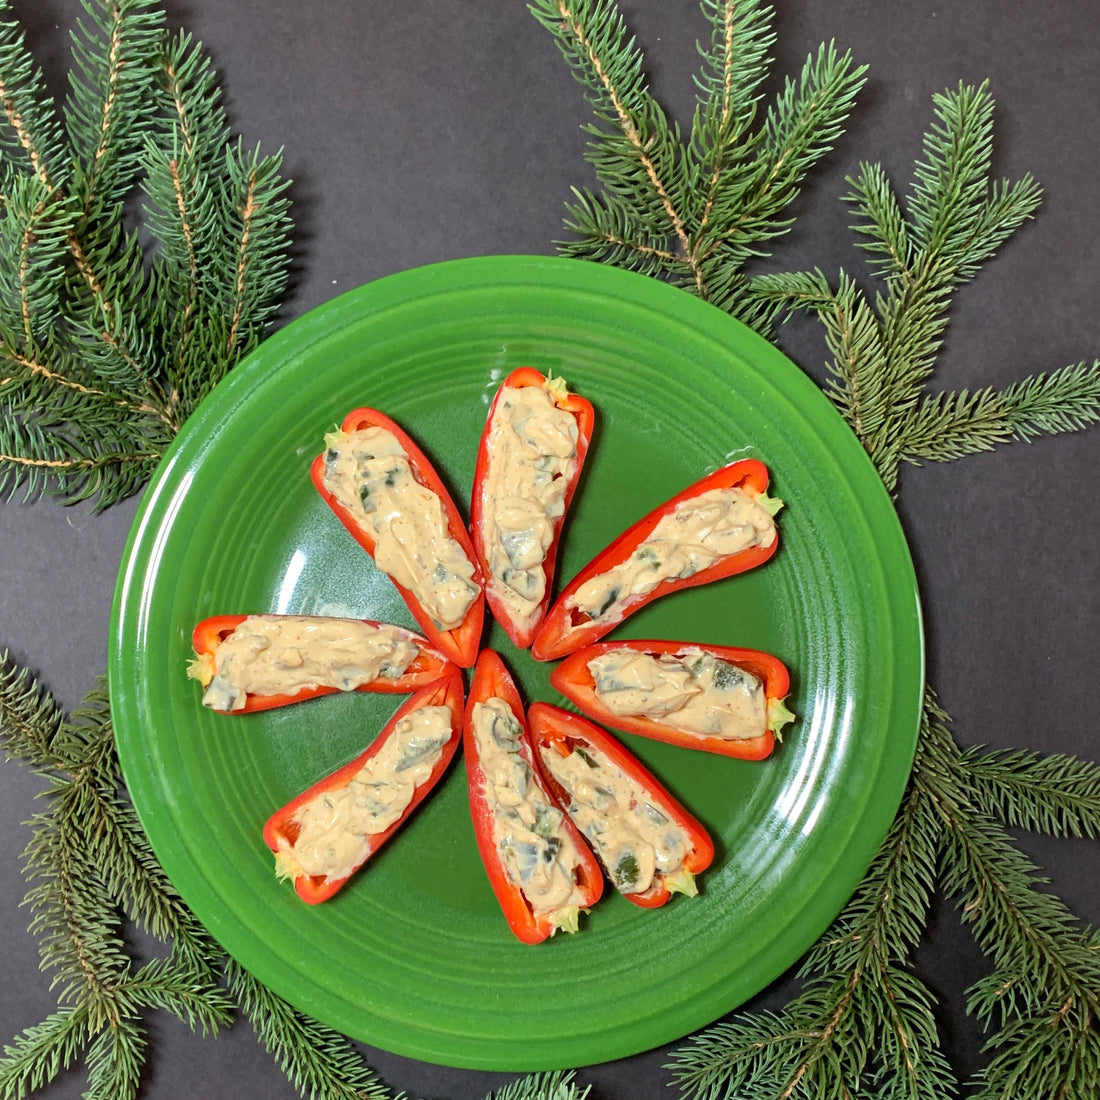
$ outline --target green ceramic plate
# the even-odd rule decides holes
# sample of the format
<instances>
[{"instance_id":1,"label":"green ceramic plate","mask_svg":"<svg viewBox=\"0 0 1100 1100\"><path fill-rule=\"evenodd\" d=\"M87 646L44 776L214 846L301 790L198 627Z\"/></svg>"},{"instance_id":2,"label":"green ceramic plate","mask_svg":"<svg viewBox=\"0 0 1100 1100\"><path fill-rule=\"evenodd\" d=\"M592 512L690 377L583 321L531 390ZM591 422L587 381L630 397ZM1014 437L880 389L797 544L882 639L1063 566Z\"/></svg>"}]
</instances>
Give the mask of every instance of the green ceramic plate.
<instances>
[{"instance_id":1,"label":"green ceramic plate","mask_svg":"<svg viewBox=\"0 0 1100 1100\"><path fill-rule=\"evenodd\" d=\"M858 443L813 383L775 349L713 307L652 280L591 264L532 256L448 262L395 275L345 294L285 327L232 373L189 420L149 488L130 538L117 588L110 665L112 708L126 781L154 848L183 897L227 950L271 988L316 1018L372 1045L432 1063L515 1071L601 1062L673 1041L736 1007L791 965L825 928L859 882L899 803L914 751L923 678L922 632L913 568L893 507ZM356 405L377 406L402 423L441 469L457 501L468 502L476 449L489 400L506 372L524 363L561 375L597 407L597 435L568 526L559 576L566 579L635 518L732 456L758 455L773 471L773 491L785 500L778 556L757 571L658 601L620 627L617 636L670 638L762 648L782 657L793 671L792 709L801 717L771 760L750 764L628 737L628 743L709 828L718 852L699 895L647 912L611 895L583 921L582 932L530 948L513 939L496 905L474 844L460 763L402 833L329 904L309 908L275 878L260 827L273 809L362 750L397 705L393 697L353 694L251 716L218 716L200 707L198 686L184 674L192 626L207 615L235 612L341 613L414 624L393 589L333 517L310 485L308 467L326 432ZM529 700L561 701L541 666L492 627L486 638L510 664Z\"/></svg>"}]
</instances>

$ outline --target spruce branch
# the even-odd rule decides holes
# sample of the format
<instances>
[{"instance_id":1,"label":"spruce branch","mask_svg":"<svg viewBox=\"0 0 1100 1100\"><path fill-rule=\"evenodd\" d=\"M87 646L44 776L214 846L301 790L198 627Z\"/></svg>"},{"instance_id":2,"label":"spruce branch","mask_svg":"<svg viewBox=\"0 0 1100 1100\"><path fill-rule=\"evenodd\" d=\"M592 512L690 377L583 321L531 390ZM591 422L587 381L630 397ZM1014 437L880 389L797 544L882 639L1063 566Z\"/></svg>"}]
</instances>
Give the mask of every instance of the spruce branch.
<instances>
[{"instance_id":1,"label":"spruce branch","mask_svg":"<svg viewBox=\"0 0 1100 1100\"><path fill-rule=\"evenodd\" d=\"M487 1094L484 1100L586 1100L590 1091L590 1086L580 1087L573 1082L574 1071L553 1071L529 1075Z\"/></svg>"},{"instance_id":2,"label":"spruce branch","mask_svg":"<svg viewBox=\"0 0 1100 1100\"><path fill-rule=\"evenodd\" d=\"M84 1094L85 1100L129 1100L137 1094L147 1041L145 1029L139 1018L120 1014L110 1025L101 1029L87 1051L88 1087Z\"/></svg>"},{"instance_id":3,"label":"spruce branch","mask_svg":"<svg viewBox=\"0 0 1100 1100\"><path fill-rule=\"evenodd\" d=\"M1029 175L1014 183L991 181L993 101L986 85L962 86L935 96L933 122L905 209L879 164L862 164L845 197L860 217L853 227L886 289L871 298L842 270L834 288L820 271L759 276L752 281L752 292L771 310L812 312L822 323L829 353L827 392L861 441L891 493L896 487L900 462L947 461L1015 440L1080 429L1100 419L1100 361L1081 363L1024 379L998 392L990 388L929 395L926 390L944 342L953 295L1037 209L1041 192Z\"/></svg>"},{"instance_id":4,"label":"spruce branch","mask_svg":"<svg viewBox=\"0 0 1100 1100\"><path fill-rule=\"evenodd\" d=\"M142 135L148 124L148 106L154 88L154 62L163 34L164 17L151 0L109 0L104 5L84 5L90 21L79 20L73 39L74 68L69 73L70 90L64 113L78 177L73 190L82 223L123 200L133 185Z\"/></svg>"},{"instance_id":5,"label":"spruce branch","mask_svg":"<svg viewBox=\"0 0 1100 1100\"><path fill-rule=\"evenodd\" d=\"M228 988L267 1051L273 1054L289 1080L302 1096L314 1100L390 1100L391 1094L366 1067L350 1043L342 1036L295 1009L270 991L230 959L226 968Z\"/></svg>"},{"instance_id":6,"label":"spruce branch","mask_svg":"<svg viewBox=\"0 0 1100 1100\"><path fill-rule=\"evenodd\" d=\"M766 53L774 39L772 8L755 1L707 0L701 5L711 29L707 45L698 44L703 66L696 78L698 101L687 139L654 99L645 79L644 60L613 0L538 0L530 9L553 36L592 105L598 121L584 126L590 137L586 155L603 190L576 188L563 224L573 237L558 244L563 255L611 263L665 279L711 302L761 331L768 331L777 313L753 296L744 268L748 259L769 254L769 243L789 230L788 210L809 171L835 145L866 72L829 43L808 58L798 78L789 80L755 129L767 64Z\"/></svg>"},{"instance_id":7,"label":"spruce branch","mask_svg":"<svg viewBox=\"0 0 1100 1100\"><path fill-rule=\"evenodd\" d=\"M65 717L63 711L28 670L15 664L5 650L0 655L0 742L8 759L16 759L33 767L44 769L56 766L57 757L53 749L53 743Z\"/></svg>"},{"instance_id":8,"label":"spruce branch","mask_svg":"<svg viewBox=\"0 0 1100 1100\"><path fill-rule=\"evenodd\" d=\"M88 1024L87 1009L77 1006L66 1006L53 1013L39 1024L27 1029L4 1047L0 1061L0 1100L17 1100L47 1086L63 1071L73 1066L82 1055L87 1044Z\"/></svg>"},{"instance_id":9,"label":"spruce branch","mask_svg":"<svg viewBox=\"0 0 1100 1100\"><path fill-rule=\"evenodd\" d=\"M18 23L10 19L9 0L0 0L0 33L0 105L4 109L0 129L0 176L5 182L5 189L16 175L29 174L50 194L67 181L69 158L64 141L62 127L52 99L46 91L41 71L26 47L24 34Z\"/></svg>"},{"instance_id":10,"label":"spruce branch","mask_svg":"<svg viewBox=\"0 0 1100 1100\"><path fill-rule=\"evenodd\" d=\"M192 1031L199 1030L204 1035L210 1035L231 1024L235 1015L235 1004L221 987L209 982L209 966L196 966L193 962L155 959L127 978L120 988L120 997L136 1018L145 1008L169 1012L188 1025Z\"/></svg>"},{"instance_id":11,"label":"spruce branch","mask_svg":"<svg viewBox=\"0 0 1100 1100\"><path fill-rule=\"evenodd\" d=\"M1079 430L1100 420L1100 360L1091 364L1079 363L1048 374L1034 376L997 392L989 388L971 393L967 390L927 397L907 415L896 432L896 453L900 459L917 465L924 461L949 461L978 451L987 451L1012 440L1029 441L1043 434Z\"/></svg>"},{"instance_id":12,"label":"spruce branch","mask_svg":"<svg viewBox=\"0 0 1100 1100\"><path fill-rule=\"evenodd\" d=\"M994 750L973 748L964 750L959 762L976 803L989 817L1026 830L1062 837L1100 838L1100 764L1061 754L1045 754L1024 750Z\"/></svg>"},{"instance_id":13,"label":"spruce branch","mask_svg":"<svg viewBox=\"0 0 1100 1100\"><path fill-rule=\"evenodd\" d=\"M1061 900L1041 888L1045 883L1034 866L1017 848L1000 822L981 807L983 781L973 784L975 751L961 752L948 732L949 719L932 695L925 704L929 717L926 737L929 768L917 771L918 782L924 782L942 826L938 876L994 968L968 991L968 1008L985 1026L996 1028L985 1048L995 1056L978 1076L972 1100L1011 1096L1075 1096L1083 1067L1100 1062L1100 1035L1095 1026L1100 1010L1100 940L1094 931L1082 928ZM1048 814L1073 795L1082 770L1055 766L1045 771L1048 787L1057 783L1056 775L1071 782L1054 796Z\"/></svg>"},{"instance_id":14,"label":"spruce branch","mask_svg":"<svg viewBox=\"0 0 1100 1100\"><path fill-rule=\"evenodd\" d=\"M255 346L271 321L286 285L289 235L288 202L279 158L231 145L215 75L200 46L185 34L170 35L155 0L90 0L74 38L70 90L60 114L49 99L17 23L0 23L0 172L5 200L0 204L0 492L33 498L48 491L69 502L91 498L103 508L141 488L185 419L219 379ZM142 188L150 201L138 215L131 198Z\"/></svg>"}]
</instances>

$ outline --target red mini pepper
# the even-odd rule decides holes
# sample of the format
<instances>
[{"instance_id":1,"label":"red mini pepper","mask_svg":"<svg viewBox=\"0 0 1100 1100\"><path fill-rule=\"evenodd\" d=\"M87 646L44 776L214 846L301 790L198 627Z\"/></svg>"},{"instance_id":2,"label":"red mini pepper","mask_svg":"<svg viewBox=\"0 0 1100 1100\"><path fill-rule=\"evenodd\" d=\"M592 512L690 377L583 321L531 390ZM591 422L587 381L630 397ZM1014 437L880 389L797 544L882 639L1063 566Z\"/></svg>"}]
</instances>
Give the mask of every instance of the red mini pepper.
<instances>
[{"instance_id":1,"label":"red mini pepper","mask_svg":"<svg viewBox=\"0 0 1100 1100\"><path fill-rule=\"evenodd\" d=\"M432 647L425 637L395 627L419 647L419 653L401 676L396 678L380 677L358 686L356 691L390 693L409 693L434 682L443 676L449 663L446 657ZM203 620L194 628L192 639L193 648L198 657L213 657L222 641L250 616L242 614L212 616ZM219 713L246 714L279 707L338 692L339 688L328 686L305 688L293 694L260 695L248 693L244 708L233 712L219 711ZM389 625L370 620L360 620L371 626Z\"/></svg>"},{"instance_id":2,"label":"red mini pepper","mask_svg":"<svg viewBox=\"0 0 1100 1100\"><path fill-rule=\"evenodd\" d=\"M662 580L648 593L626 597L618 615L595 619L569 605L572 597L583 584L625 562L646 540L660 521L675 511L677 506L712 490L736 487L776 508L781 503L766 495L769 478L767 468L757 459L745 459L724 466L695 482L633 524L585 566L560 594L545 616L533 642L532 653L537 660L557 659L596 641L628 616L655 599L675 591L709 583L753 568L768 560L778 549L778 533L768 546L757 545L719 559L709 566L689 576Z\"/></svg>"},{"instance_id":3,"label":"red mini pepper","mask_svg":"<svg viewBox=\"0 0 1100 1100\"><path fill-rule=\"evenodd\" d=\"M595 644L573 653L552 671L551 680L552 685L591 718L614 728L652 739L741 759L756 760L764 759L772 752L776 738L776 730L793 717L782 704L789 690L790 682L788 670L779 659L769 654L749 649L667 640L627 640ZM739 740L701 735L682 731L647 717L617 715L606 707L596 695L594 678L588 667L588 662L601 654L616 649L628 649L658 657L662 655L676 656L691 651L704 653L749 672L762 681L770 717L769 728L760 736Z\"/></svg>"},{"instance_id":4,"label":"red mini pepper","mask_svg":"<svg viewBox=\"0 0 1100 1100\"><path fill-rule=\"evenodd\" d=\"M463 684L460 671L452 664L444 677L419 691L403 703L369 747L353 760L309 788L270 816L263 829L264 842L277 855L296 842L301 828L294 818L299 809L317 797L346 787L363 765L382 748L402 718L423 707L446 706L451 712L451 736L443 747L441 758L433 767L427 779L417 787L409 804L398 819L381 832L371 836L366 854L347 874L337 878L299 873L293 875L295 891L306 903L315 904L328 899L338 891L353 873L386 843L409 818L440 780L454 756L460 743L463 708Z\"/></svg>"},{"instance_id":5,"label":"red mini pepper","mask_svg":"<svg viewBox=\"0 0 1100 1100\"><path fill-rule=\"evenodd\" d=\"M469 535L456 505L430 461L402 428L379 411L367 407L350 411L341 425L342 432L350 433L371 427L381 428L392 433L404 449L415 479L439 497L446 517L449 534L461 547L474 567L473 583L479 587L478 596L468 609L462 622L450 630L440 630L425 611L413 593L399 584L394 583L422 630L447 657L463 667L471 667L475 662L481 639L484 615L484 596L480 571ZM311 468L311 477L317 490L356 541L373 557L375 550L375 541L371 532L360 525L355 516L339 503L324 485L325 457L323 453L314 459Z\"/></svg>"},{"instance_id":6,"label":"red mini pepper","mask_svg":"<svg viewBox=\"0 0 1100 1100\"><path fill-rule=\"evenodd\" d=\"M536 701L527 712L532 739L539 752L556 752L564 757L580 749L588 753L586 760L590 767L601 758L620 770L645 792L645 800L659 811L685 835L688 848L682 864L683 872L670 875L657 871L646 891L623 894L630 902L645 908L656 908L668 901L674 891L694 893L694 878L711 864L714 854L713 842L703 826L675 799L646 767L616 739L586 719L549 704ZM565 789L547 769L547 781L560 806L566 810L573 800L571 792ZM609 876L614 881L611 868L607 868Z\"/></svg>"},{"instance_id":7,"label":"red mini pepper","mask_svg":"<svg viewBox=\"0 0 1100 1100\"><path fill-rule=\"evenodd\" d=\"M523 942L533 944L544 941L562 925L549 913L536 914L518 884L512 881L494 836L494 812L486 793L489 780L483 769L474 730L473 710L476 704L500 697L507 705L519 726L518 753L529 768L530 780L538 785L557 815L556 804L546 788L546 781L531 744L521 699L514 683L500 657L493 650L484 650L479 656L466 706L463 739L471 814L478 846L490 883L511 930ZM582 896L579 908L588 909L602 895L603 879L599 864L568 816L562 813L559 829L572 840L580 860L572 873Z\"/></svg>"},{"instance_id":8,"label":"red mini pepper","mask_svg":"<svg viewBox=\"0 0 1100 1100\"><path fill-rule=\"evenodd\" d=\"M485 596L495 618L518 648L527 648L549 605L562 527L577 485L593 434L595 419L594 409L589 401L565 390L564 384L554 385L533 367L521 367L511 372L503 382L490 407L481 439L476 464L471 501L471 534L485 580ZM499 593L499 584L490 567L491 550L483 530L484 516L489 504L487 492L491 461L488 443L495 416L504 390L530 386L545 388L556 406L574 417L577 428L575 467L565 490L563 514L553 519L553 534L542 564L545 577L545 595L530 623L517 622Z\"/></svg>"}]
</instances>

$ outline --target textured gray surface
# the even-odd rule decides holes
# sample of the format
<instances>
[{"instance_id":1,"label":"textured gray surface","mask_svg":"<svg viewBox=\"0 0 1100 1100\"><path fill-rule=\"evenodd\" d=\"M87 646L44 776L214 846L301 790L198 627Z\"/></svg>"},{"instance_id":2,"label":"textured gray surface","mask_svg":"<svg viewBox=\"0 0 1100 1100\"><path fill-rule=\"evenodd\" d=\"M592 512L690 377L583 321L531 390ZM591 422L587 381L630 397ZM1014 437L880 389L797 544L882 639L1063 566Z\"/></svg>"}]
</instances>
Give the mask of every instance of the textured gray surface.
<instances>
[{"instance_id":1,"label":"textured gray surface","mask_svg":"<svg viewBox=\"0 0 1100 1100\"><path fill-rule=\"evenodd\" d=\"M478 4L192 0L169 4L170 14L205 42L221 75L233 126L248 142L283 148L293 189L300 261L286 320L359 283L418 264L467 255L552 251L570 185L590 182L582 156L588 109L552 41L517 0L483 0ZM1030 170L1046 188L1042 212L960 296L936 383L943 388L1001 386L1028 374L1100 356L1098 71L1094 49L1100 23L1092 0L884 4L861 0L781 2L772 86L829 37L872 68L846 136L797 204L800 222L777 250L775 266L864 272L840 195L860 160L879 160L903 188L930 117L930 96L947 86L989 78L998 105L996 173L1014 178ZM927 620L929 673L962 741L1100 756L1094 699L1100 517L1094 494L1100 436L1095 430L904 473L898 503L917 563ZM111 593L134 501L99 516L46 503L0 503L0 641L69 707L76 704L105 666ZM0 1042L42 1018L55 1005L26 924L19 859L40 784L13 764L0 764ZM243 1023L213 1041L190 1035L178 1022L154 1020L145 1098L163 1100L186 1096L291 1097L295 1093ZM683 123L690 119L696 39L707 30L692 0L622 4L647 58L654 89ZM939 907L920 968L942 998L945 1045L963 1074L979 1065L980 1033L962 1012L963 988L984 972L984 962L949 907ZM1054 887L1083 919L1100 920L1100 888L1095 843L1024 838L1023 845L1048 871ZM394 1091L458 1100L480 1096L507 1077L442 1069L369 1050L367 1058ZM11 0L53 87L60 92L77 0ZM582 1072L605 1100L667 1096L664 1050ZM817 378L824 351L816 328L800 321L781 330L780 344ZM82 1076L74 1072L45 1091L50 1100L80 1095ZM779 982L757 1001L777 1008L794 987Z\"/></svg>"}]
</instances>

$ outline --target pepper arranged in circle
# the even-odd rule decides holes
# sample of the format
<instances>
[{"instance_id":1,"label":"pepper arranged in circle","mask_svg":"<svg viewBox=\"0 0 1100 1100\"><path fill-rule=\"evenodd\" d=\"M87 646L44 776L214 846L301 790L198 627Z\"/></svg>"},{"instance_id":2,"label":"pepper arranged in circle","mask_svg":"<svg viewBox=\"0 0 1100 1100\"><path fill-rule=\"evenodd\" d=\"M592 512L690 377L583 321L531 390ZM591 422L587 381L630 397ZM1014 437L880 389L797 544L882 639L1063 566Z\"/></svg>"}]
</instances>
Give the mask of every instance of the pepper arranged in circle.
<instances>
[{"instance_id":1,"label":"pepper arranged in circle","mask_svg":"<svg viewBox=\"0 0 1100 1100\"><path fill-rule=\"evenodd\" d=\"M646 909L662 906L675 892L696 895L695 876L712 864L715 845L701 824L667 791L657 778L617 740L588 720L550 704L536 702L528 709L528 724L552 793L594 849L614 886L631 902Z\"/></svg>"},{"instance_id":2,"label":"pepper arranged in circle","mask_svg":"<svg viewBox=\"0 0 1100 1100\"><path fill-rule=\"evenodd\" d=\"M512 641L539 660L566 658L551 674L551 683L593 719L630 733L733 757L758 760L768 756L791 713L784 706L790 678L781 660L760 651L666 640L597 643L598 639L655 598L748 570L768 560L779 546L774 516L783 503L767 495L768 469L754 458L733 462L696 481L639 520L602 551L550 602L562 530L593 436L595 416L591 403L568 392L564 381L525 366L508 374L492 401L478 447L469 530L431 462L398 424L377 410L359 407L348 414L310 466L313 485L343 525L394 583L426 637L388 623L317 616L225 615L205 619L194 628L191 675L204 684L203 704L223 712L252 713L338 691L413 692L366 750L270 815L263 832L280 877L292 879L297 894L310 905L328 899L399 829L439 782L462 741L471 821L490 886L514 935L531 945L579 926L579 917L601 898L606 877L633 904L654 909L677 892L695 895L695 876L711 864L715 848L705 829L619 741L587 719L539 701L528 712L500 655L481 646L486 602ZM301 641L305 635L330 640L331 660L324 659ZM475 668L467 699L459 666Z\"/></svg>"},{"instance_id":3,"label":"pepper arranged in circle","mask_svg":"<svg viewBox=\"0 0 1100 1100\"><path fill-rule=\"evenodd\" d=\"M422 630L447 657L464 668L475 664L483 627L484 597L480 567L458 508L428 458L401 427L379 411L361 407L347 414L339 431L326 435L326 451L313 461L310 472L315 487L352 536L390 577Z\"/></svg>"},{"instance_id":4,"label":"pepper arranged in circle","mask_svg":"<svg viewBox=\"0 0 1100 1100\"><path fill-rule=\"evenodd\" d=\"M598 640L634 612L661 596L735 575L758 566L775 554L779 538L773 517L783 503L767 495L768 469L757 459L745 459L726 465L698 480L634 523L585 566L566 586L546 614L534 638L531 651L537 660L557 659Z\"/></svg>"},{"instance_id":5,"label":"pepper arranged in circle","mask_svg":"<svg viewBox=\"0 0 1100 1100\"><path fill-rule=\"evenodd\" d=\"M204 686L203 704L223 713L246 714L289 705L344 690L406 694L440 679L450 662L423 637L402 628L372 620L350 620L337 617L233 614L208 617L195 626L191 640L196 655L187 672ZM330 659L334 644L348 661L343 666Z\"/></svg>"},{"instance_id":6,"label":"pepper arranged in circle","mask_svg":"<svg viewBox=\"0 0 1100 1100\"><path fill-rule=\"evenodd\" d=\"M549 379L533 368L521 367L507 375L491 404L479 446L471 499L471 535L485 581L485 595L494 617L518 648L527 648L548 608L563 523L582 471L594 430L595 414L590 401L569 392L562 378Z\"/></svg>"},{"instance_id":7,"label":"pepper arranged in circle","mask_svg":"<svg viewBox=\"0 0 1100 1100\"><path fill-rule=\"evenodd\" d=\"M311 905L328 899L402 827L443 776L460 744L463 712L463 686L460 671L453 665L443 678L417 692L402 705L365 751L273 813L263 828L264 841L275 855L277 876L292 879L298 896Z\"/></svg>"},{"instance_id":8,"label":"pepper arranged in circle","mask_svg":"<svg viewBox=\"0 0 1100 1100\"><path fill-rule=\"evenodd\" d=\"M639 736L740 759L759 760L769 756L784 725L795 718L783 703L791 686L787 667L775 656L752 649L653 639L598 643L577 651L558 664L551 674L551 684L593 720Z\"/></svg>"},{"instance_id":9,"label":"pepper arranged in circle","mask_svg":"<svg viewBox=\"0 0 1100 1100\"><path fill-rule=\"evenodd\" d=\"M560 930L577 932L580 912L593 906L603 893L601 868L575 826L550 795L530 739L521 698L500 656L492 650L484 650L478 659L466 707L463 738L470 808L478 848L493 890L511 930L523 943L539 943Z\"/></svg>"}]
</instances>

